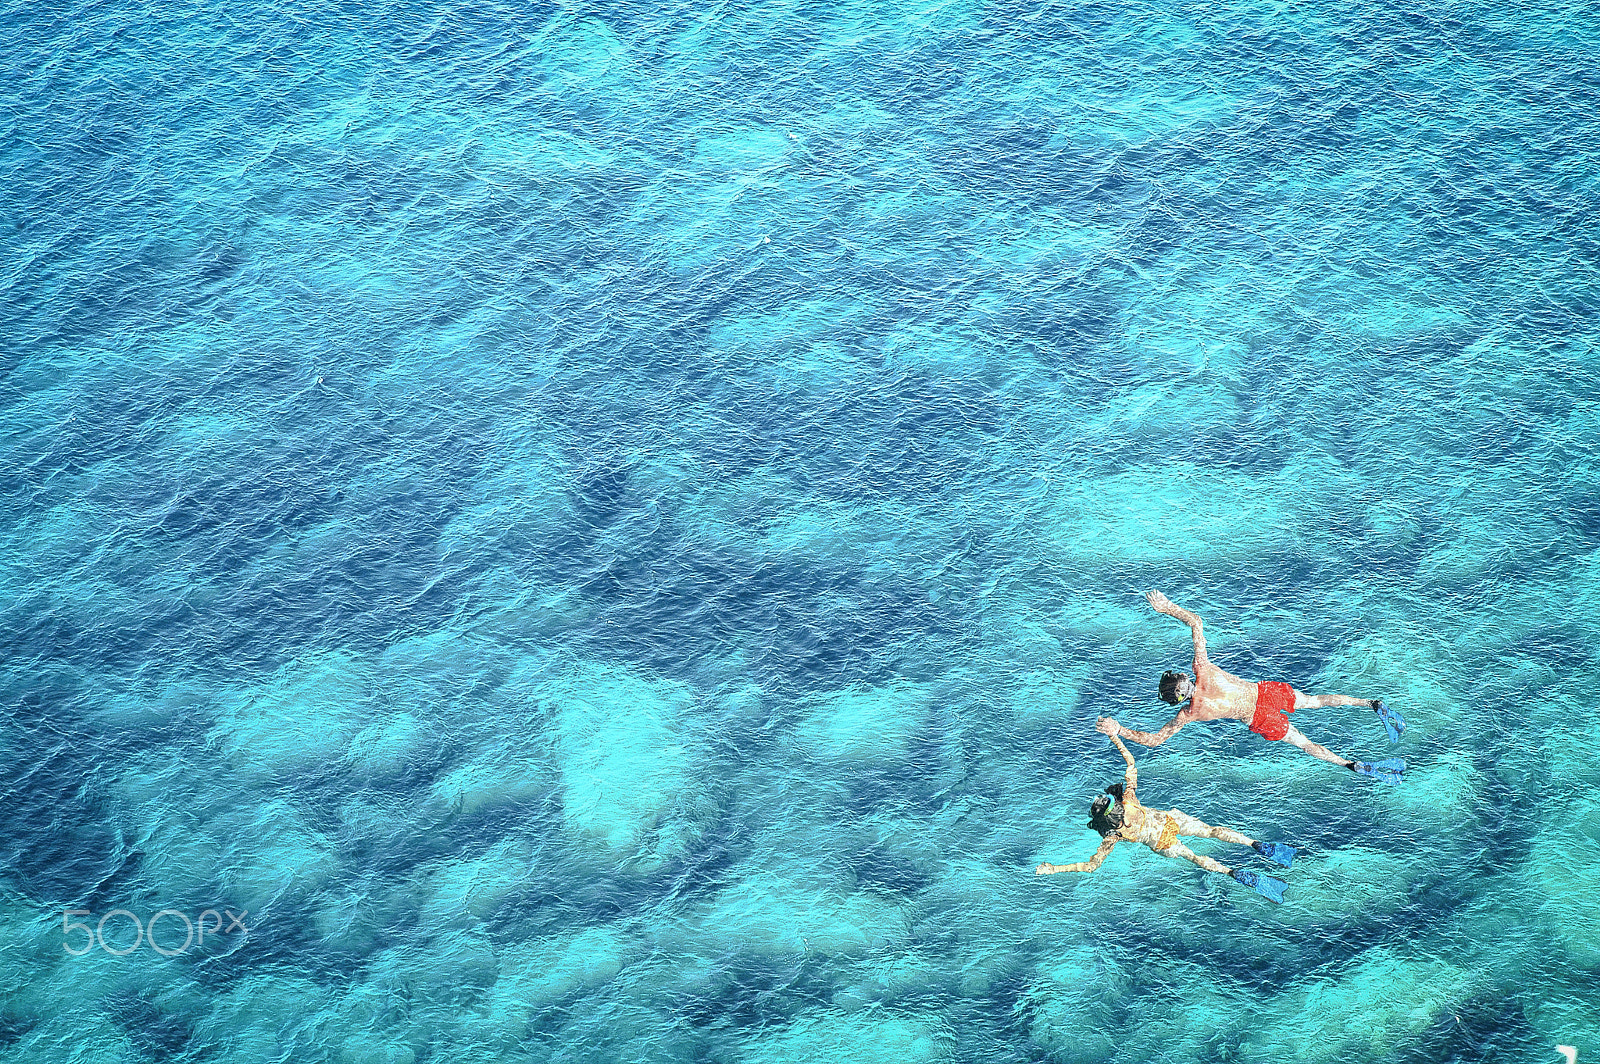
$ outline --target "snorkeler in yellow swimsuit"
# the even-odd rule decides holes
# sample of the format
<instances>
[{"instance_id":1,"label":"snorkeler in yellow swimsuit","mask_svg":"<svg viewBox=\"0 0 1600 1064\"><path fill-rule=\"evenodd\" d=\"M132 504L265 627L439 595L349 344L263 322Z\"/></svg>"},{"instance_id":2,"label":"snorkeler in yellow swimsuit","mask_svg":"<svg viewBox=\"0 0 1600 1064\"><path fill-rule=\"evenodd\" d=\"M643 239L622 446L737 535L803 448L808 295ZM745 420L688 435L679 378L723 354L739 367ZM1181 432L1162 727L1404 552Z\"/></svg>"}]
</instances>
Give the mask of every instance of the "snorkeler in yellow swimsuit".
<instances>
[{"instance_id":1,"label":"snorkeler in yellow swimsuit","mask_svg":"<svg viewBox=\"0 0 1600 1064\"><path fill-rule=\"evenodd\" d=\"M1162 811L1145 808L1136 798L1137 771L1133 757L1118 736L1110 736L1126 762L1125 782L1111 786L1091 804L1089 826L1099 832L1103 839L1094 856L1087 861L1060 865L1041 863L1036 870L1036 875L1096 870L1120 840L1142 843L1163 856L1183 858L1208 871L1226 875L1251 888L1274 903L1282 903L1286 884L1281 880L1252 871L1232 869L1211 858L1195 853L1176 840L1181 836L1209 838L1250 846L1265 858L1285 868L1290 867L1296 849L1280 843L1262 843L1230 829L1211 826L1176 809Z\"/></svg>"}]
</instances>

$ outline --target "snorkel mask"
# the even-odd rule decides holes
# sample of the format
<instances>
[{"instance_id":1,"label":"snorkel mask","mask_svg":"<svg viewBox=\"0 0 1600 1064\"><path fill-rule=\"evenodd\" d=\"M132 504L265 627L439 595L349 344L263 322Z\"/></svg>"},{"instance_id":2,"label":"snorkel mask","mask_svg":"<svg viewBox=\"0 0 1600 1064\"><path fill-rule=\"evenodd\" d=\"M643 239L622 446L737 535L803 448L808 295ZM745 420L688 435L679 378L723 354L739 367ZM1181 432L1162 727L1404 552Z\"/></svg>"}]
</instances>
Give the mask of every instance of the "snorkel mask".
<instances>
[{"instance_id":1,"label":"snorkel mask","mask_svg":"<svg viewBox=\"0 0 1600 1064\"><path fill-rule=\"evenodd\" d=\"M1103 833L1103 826L1110 821L1115 802L1113 796L1106 794L1097 795L1092 801L1090 809L1091 819L1088 825L1090 828Z\"/></svg>"}]
</instances>

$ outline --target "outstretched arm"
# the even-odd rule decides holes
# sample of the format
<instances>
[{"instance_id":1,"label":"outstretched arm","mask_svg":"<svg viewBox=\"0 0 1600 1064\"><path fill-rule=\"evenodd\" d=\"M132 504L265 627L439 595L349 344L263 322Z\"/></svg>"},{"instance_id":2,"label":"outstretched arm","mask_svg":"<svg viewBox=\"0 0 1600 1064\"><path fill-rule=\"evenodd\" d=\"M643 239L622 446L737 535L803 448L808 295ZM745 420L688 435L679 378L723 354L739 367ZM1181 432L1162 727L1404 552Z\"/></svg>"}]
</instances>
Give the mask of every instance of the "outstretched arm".
<instances>
[{"instance_id":1,"label":"outstretched arm","mask_svg":"<svg viewBox=\"0 0 1600 1064\"><path fill-rule=\"evenodd\" d=\"M1036 867L1036 875L1045 875L1063 872L1093 872L1100 866L1119 840L1119 836L1112 834L1104 838L1093 857L1087 861L1058 865L1042 863Z\"/></svg>"},{"instance_id":2,"label":"outstretched arm","mask_svg":"<svg viewBox=\"0 0 1600 1064\"><path fill-rule=\"evenodd\" d=\"M1121 753L1127 765L1125 776L1126 791L1128 796L1131 796L1137 785L1137 769L1133 758L1131 754L1118 736L1112 735L1111 739Z\"/></svg>"},{"instance_id":3,"label":"outstretched arm","mask_svg":"<svg viewBox=\"0 0 1600 1064\"><path fill-rule=\"evenodd\" d=\"M1148 602L1156 611L1173 617L1189 626L1193 640L1196 672L1207 660L1205 639L1201 620L1197 615L1174 604L1161 591L1149 591L1146 596ZM1196 676L1197 684L1200 677Z\"/></svg>"},{"instance_id":4,"label":"outstretched arm","mask_svg":"<svg viewBox=\"0 0 1600 1064\"><path fill-rule=\"evenodd\" d=\"M1159 746L1174 735L1190 721L1181 711L1170 721L1158 731L1153 733L1126 728L1109 718L1100 718L1097 728L1109 736L1120 735L1147 747Z\"/></svg>"}]
</instances>

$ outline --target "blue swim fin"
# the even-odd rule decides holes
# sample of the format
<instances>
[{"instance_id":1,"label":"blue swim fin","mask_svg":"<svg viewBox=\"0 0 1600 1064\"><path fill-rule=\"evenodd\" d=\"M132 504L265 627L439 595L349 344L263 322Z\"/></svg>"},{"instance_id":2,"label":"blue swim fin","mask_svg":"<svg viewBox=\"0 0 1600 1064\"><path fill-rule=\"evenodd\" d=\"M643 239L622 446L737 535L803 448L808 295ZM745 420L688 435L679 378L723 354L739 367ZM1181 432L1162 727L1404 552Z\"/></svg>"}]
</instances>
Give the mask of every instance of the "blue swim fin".
<instances>
[{"instance_id":1,"label":"blue swim fin","mask_svg":"<svg viewBox=\"0 0 1600 1064\"><path fill-rule=\"evenodd\" d=\"M1391 742L1397 741L1406 728L1406 723L1398 712L1389 708L1382 700L1378 700L1373 708L1387 730Z\"/></svg>"},{"instance_id":2,"label":"blue swim fin","mask_svg":"<svg viewBox=\"0 0 1600 1064\"><path fill-rule=\"evenodd\" d=\"M1386 782L1396 784L1402 782L1405 765L1404 759L1394 758L1379 761L1374 763L1357 762L1352 766L1356 772Z\"/></svg>"},{"instance_id":3,"label":"blue swim fin","mask_svg":"<svg viewBox=\"0 0 1600 1064\"><path fill-rule=\"evenodd\" d=\"M1255 890L1259 894L1271 902L1282 904L1284 900L1284 894L1287 884L1283 881L1274 877L1243 870L1234 870L1230 874L1236 881Z\"/></svg>"},{"instance_id":4,"label":"blue swim fin","mask_svg":"<svg viewBox=\"0 0 1600 1064\"><path fill-rule=\"evenodd\" d=\"M1284 868L1290 868L1297 849L1286 844L1267 842L1255 842L1252 847L1265 858Z\"/></svg>"}]
</instances>

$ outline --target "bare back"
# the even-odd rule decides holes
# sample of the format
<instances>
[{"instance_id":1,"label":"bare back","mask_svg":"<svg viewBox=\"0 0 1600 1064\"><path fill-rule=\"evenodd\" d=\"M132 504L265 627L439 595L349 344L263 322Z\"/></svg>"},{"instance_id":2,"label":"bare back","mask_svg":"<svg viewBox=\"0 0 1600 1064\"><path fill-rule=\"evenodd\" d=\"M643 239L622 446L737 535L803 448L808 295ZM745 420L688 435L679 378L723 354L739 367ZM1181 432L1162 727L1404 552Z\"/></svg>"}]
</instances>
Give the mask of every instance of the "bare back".
<instances>
[{"instance_id":1,"label":"bare back","mask_svg":"<svg viewBox=\"0 0 1600 1064\"><path fill-rule=\"evenodd\" d=\"M1119 836L1125 840L1142 843L1152 847L1160 833L1161 825L1159 816L1154 816L1134 798L1125 796L1122 802L1123 812L1123 822L1118 831Z\"/></svg>"},{"instance_id":2,"label":"bare back","mask_svg":"<svg viewBox=\"0 0 1600 1064\"><path fill-rule=\"evenodd\" d=\"M1179 834L1194 833L1185 829L1185 825L1199 823L1178 810L1153 810L1139 804L1136 800L1130 801L1124 800L1123 825L1117 831L1117 836L1123 840L1139 843L1160 854L1169 854ZM1175 855L1194 858L1183 848L1179 846L1180 853Z\"/></svg>"},{"instance_id":3,"label":"bare back","mask_svg":"<svg viewBox=\"0 0 1600 1064\"><path fill-rule=\"evenodd\" d=\"M1219 719L1234 719L1249 722L1254 715L1257 693L1257 684L1243 679L1197 656L1194 665L1196 686L1189 705L1180 711L1180 715L1194 721L1207 721Z\"/></svg>"}]
</instances>

